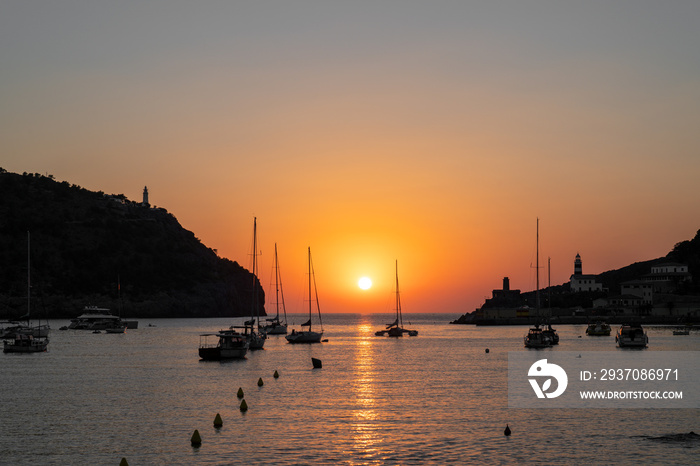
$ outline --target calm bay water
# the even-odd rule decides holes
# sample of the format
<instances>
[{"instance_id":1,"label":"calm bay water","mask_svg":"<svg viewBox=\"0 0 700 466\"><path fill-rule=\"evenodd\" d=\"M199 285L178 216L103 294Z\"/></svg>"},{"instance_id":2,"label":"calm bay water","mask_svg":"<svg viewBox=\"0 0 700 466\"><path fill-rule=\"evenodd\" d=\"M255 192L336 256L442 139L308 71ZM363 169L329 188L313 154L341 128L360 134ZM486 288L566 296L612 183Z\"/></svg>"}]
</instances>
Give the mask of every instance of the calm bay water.
<instances>
[{"instance_id":1,"label":"calm bay water","mask_svg":"<svg viewBox=\"0 0 700 466\"><path fill-rule=\"evenodd\" d=\"M199 334L230 326L234 319L190 319L140 320L140 328L121 335L56 330L67 321L53 321L49 353L28 355L0 354L2 377L0 429L0 464L118 464L124 456L130 465L321 464L416 464L475 463L500 464L535 462L554 464L594 463L697 464L700 441L678 435L700 430L699 410L658 409L652 410L515 409L507 407L508 351L526 351L521 344L527 327L481 327L448 325L457 315L437 314L408 314L405 327L419 329L419 336L394 339L373 335L393 318L388 315L325 315L325 344L290 346L282 336L270 336L263 351L249 352L246 361L200 362L197 353ZM585 326L560 326L560 347L540 351L544 356L551 351L616 351L613 337L585 337ZM700 351L700 333L673 337L671 329L649 328L649 351ZM242 414L236 392L242 387L249 410ZM202 446L194 449L189 440L196 428L202 436ZM215 430L212 423L217 412L222 416L224 427ZM323 360L323 369L312 369L311 356ZM507 423L514 432L509 438L502 434ZM289 320L299 324L304 316L296 316Z\"/></svg>"}]
</instances>

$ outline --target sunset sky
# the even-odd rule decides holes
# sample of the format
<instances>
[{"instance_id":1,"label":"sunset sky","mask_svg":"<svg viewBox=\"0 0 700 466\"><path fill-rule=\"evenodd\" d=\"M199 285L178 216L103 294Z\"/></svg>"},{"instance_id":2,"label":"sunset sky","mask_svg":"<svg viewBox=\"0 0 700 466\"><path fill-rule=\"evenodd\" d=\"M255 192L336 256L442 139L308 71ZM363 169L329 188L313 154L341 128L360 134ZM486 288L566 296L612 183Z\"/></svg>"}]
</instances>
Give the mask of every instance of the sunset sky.
<instances>
[{"instance_id":1,"label":"sunset sky","mask_svg":"<svg viewBox=\"0 0 700 466\"><path fill-rule=\"evenodd\" d=\"M0 2L0 166L9 171L48 174L85 188L140 200L146 184L152 205L168 209L182 225L221 255L249 267L254 216L258 219L261 282L268 288L275 241L278 245L288 311L303 311L307 246L311 246L322 312L391 312L395 261L398 266L404 312L471 312L508 276L513 289L535 289L536 219L540 219L540 283L547 285L547 258L551 258L551 284L568 282L576 253L581 253L584 273L596 274L667 254L677 242L693 238L700 227L700 52L700 1L298 1L6 1ZM361 276L371 277L374 286L362 291L356 283Z\"/></svg>"}]
</instances>

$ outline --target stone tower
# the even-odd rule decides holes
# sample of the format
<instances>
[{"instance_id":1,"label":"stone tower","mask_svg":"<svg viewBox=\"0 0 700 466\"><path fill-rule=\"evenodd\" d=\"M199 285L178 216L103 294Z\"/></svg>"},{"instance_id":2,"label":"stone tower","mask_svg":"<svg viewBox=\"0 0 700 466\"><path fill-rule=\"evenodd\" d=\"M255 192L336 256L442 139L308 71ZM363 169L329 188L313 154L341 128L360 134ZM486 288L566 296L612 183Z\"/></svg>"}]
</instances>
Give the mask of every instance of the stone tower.
<instances>
[{"instance_id":1,"label":"stone tower","mask_svg":"<svg viewBox=\"0 0 700 466\"><path fill-rule=\"evenodd\" d=\"M143 196L143 200L142 204L145 206L149 206L148 193L147 186L144 187Z\"/></svg>"}]
</instances>

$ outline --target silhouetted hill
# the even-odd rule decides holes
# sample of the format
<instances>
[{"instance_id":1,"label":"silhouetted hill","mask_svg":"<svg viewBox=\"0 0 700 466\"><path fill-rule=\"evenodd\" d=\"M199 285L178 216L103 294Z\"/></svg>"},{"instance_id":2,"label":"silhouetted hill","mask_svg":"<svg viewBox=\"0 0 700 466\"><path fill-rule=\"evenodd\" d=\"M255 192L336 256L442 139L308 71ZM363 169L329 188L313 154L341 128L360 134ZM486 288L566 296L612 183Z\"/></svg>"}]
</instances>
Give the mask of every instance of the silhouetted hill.
<instances>
[{"instance_id":1,"label":"silhouetted hill","mask_svg":"<svg viewBox=\"0 0 700 466\"><path fill-rule=\"evenodd\" d=\"M108 196L37 174L12 174L0 168L0 318L16 318L27 311L27 231L31 234L31 251L32 315L47 315L53 318L77 316L85 305L108 307L117 312L121 302L124 316L135 317L202 317L251 315L253 275L236 262L220 258L191 232L182 228L175 217L162 208L155 209L129 200L123 195ZM256 279L261 313L264 305L264 292Z\"/></svg>"}]
</instances>

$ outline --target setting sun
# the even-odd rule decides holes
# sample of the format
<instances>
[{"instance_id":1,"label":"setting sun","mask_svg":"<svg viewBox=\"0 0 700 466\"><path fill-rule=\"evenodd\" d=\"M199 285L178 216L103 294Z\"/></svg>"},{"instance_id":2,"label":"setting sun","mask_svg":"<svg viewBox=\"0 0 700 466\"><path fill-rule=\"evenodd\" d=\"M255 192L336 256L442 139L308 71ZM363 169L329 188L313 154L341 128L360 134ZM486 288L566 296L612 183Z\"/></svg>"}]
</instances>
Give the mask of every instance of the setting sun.
<instances>
[{"instance_id":1,"label":"setting sun","mask_svg":"<svg viewBox=\"0 0 700 466\"><path fill-rule=\"evenodd\" d=\"M359 288L365 290L369 289L372 285L372 282L370 278L366 277L363 277L359 279L358 284Z\"/></svg>"}]
</instances>

